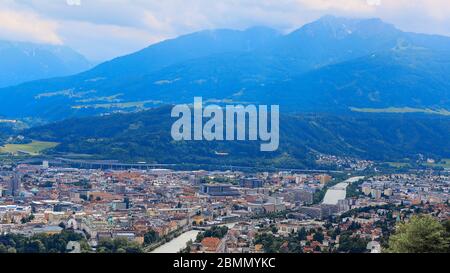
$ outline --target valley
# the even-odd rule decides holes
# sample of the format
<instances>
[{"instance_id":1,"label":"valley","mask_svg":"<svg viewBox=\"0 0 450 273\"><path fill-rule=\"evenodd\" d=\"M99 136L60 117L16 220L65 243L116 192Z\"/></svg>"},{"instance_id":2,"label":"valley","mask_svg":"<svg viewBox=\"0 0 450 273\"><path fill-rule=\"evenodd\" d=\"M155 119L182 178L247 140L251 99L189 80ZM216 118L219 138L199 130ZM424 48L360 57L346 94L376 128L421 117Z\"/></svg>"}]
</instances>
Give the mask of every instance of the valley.
<instances>
[{"instance_id":1,"label":"valley","mask_svg":"<svg viewBox=\"0 0 450 273\"><path fill-rule=\"evenodd\" d=\"M320 154L324 154L383 162L403 162L406 157L412 162L425 158L433 158L437 161L450 157L450 147L447 141L450 137L450 118L443 116L423 114L392 114L358 113L337 115L333 114L281 114L280 123L280 146L277 151L269 154L260 152L260 142L242 141L237 142L217 141L186 141L174 142L171 136L171 128L176 119L170 117L171 106L165 106L150 110L133 113L122 113L103 116L73 119L15 132L30 140L33 139L60 144L47 152L49 155L80 154L89 154L93 158L135 163L140 161L163 164L231 165L250 167L266 167L303 169L307 168L318 169L317 158ZM391 163L395 166L406 166L407 163ZM332 164L325 168L332 169L337 167Z\"/></svg>"},{"instance_id":2,"label":"valley","mask_svg":"<svg viewBox=\"0 0 450 273\"><path fill-rule=\"evenodd\" d=\"M422 13L435 17L435 9L418 10L407 22L404 8L397 17L387 9L398 4L369 0L334 1L193 1L183 10L183 1L97 1L9 1L0 4L0 36L28 42L0 41L0 253L162 253L166 252L256 254L295 253L294 265L304 264L295 257L301 253L438 253L450 251L450 37L435 34L419 20ZM226 258L230 266L265 271L257 265L262 258ZM186 267L212 268L212 261L176 259L172 269ZM143 263L152 269L164 259L152 262L150 257ZM96 66L70 46L96 59ZM322 14L330 10L349 18ZM285 265L280 255L272 261ZM246 11L235 11L243 2ZM398 27L386 21L393 18ZM373 14L382 18L365 18ZM255 26L261 23L275 27ZM53 264L40 261L32 264Z\"/></svg>"},{"instance_id":3,"label":"valley","mask_svg":"<svg viewBox=\"0 0 450 273\"><path fill-rule=\"evenodd\" d=\"M357 108L351 107L350 110L354 112L367 113L389 113L396 114L415 113L419 113L430 114L435 115L450 116L450 111L449 111L445 109L430 109L412 108L408 107L398 108L393 107L387 108Z\"/></svg>"},{"instance_id":4,"label":"valley","mask_svg":"<svg viewBox=\"0 0 450 273\"><path fill-rule=\"evenodd\" d=\"M55 142L34 141L34 139L31 143L25 144L5 144L4 146L0 146L0 154L24 154L32 156L36 156L48 149L54 148L59 144Z\"/></svg>"}]
</instances>

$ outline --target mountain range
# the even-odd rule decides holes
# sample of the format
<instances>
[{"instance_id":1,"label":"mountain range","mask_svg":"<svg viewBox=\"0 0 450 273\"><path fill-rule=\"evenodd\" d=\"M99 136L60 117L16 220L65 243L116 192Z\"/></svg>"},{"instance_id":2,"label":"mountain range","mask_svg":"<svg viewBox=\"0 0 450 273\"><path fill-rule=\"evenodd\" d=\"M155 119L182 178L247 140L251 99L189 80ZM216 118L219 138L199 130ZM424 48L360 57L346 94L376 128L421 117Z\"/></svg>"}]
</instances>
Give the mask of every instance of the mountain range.
<instances>
[{"instance_id":1,"label":"mountain range","mask_svg":"<svg viewBox=\"0 0 450 273\"><path fill-rule=\"evenodd\" d=\"M1 115L17 118L31 117L50 121L122 111L130 112L173 103L192 103L194 96L202 96L204 101L217 102L279 104L284 112L345 112L355 108L371 108L380 109L389 107L427 109L450 109L450 37L411 33L402 31L393 26L378 19L349 19L326 16L286 35L269 28L257 27L241 31L224 29L203 31L186 35L150 46L138 52L111 60L82 73L70 76L30 82L16 86L0 89Z\"/></svg>"},{"instance_id":2,"label":"mountain range","mask_svg":"<svg viewBox=\"0 0 450 273\"><path fill-rule=\"evenodd\" d=\"M27 138L61 143L50 153L56 156L90 155L92 159L113 159L125 162L134 162L145 161L149 163L190 164L225 166L229 165L255 167L300 168L317 168L316 159L321 154L367 159L385 162L400 162L407 159L418 159L420 154L428 158L450 158L450 118L421 114L409 114L405 115L348 113L344 114L292 114L282 113L280 121L280 146L277 151L269 153L260 151L260 141L174 141L171 136L171 126L176 119L170 117L171 106L165 106L135 113L125 113L102 116L70 119L29 129L22 132Z\"/></svg>"},{"instance_id":3,"label":"mountain range","mask_svg":"<svg viewBox=\"0 0 450 273\"><path fill-rule=\"evenodd\" d=\"M88 69L92 66L87 59L69 47L64 46L37 44L22 42L0 41L0 87L5 87L15 85L26 82L48 78L67 76L78 73Z\"/></svg>"}]
</instances>

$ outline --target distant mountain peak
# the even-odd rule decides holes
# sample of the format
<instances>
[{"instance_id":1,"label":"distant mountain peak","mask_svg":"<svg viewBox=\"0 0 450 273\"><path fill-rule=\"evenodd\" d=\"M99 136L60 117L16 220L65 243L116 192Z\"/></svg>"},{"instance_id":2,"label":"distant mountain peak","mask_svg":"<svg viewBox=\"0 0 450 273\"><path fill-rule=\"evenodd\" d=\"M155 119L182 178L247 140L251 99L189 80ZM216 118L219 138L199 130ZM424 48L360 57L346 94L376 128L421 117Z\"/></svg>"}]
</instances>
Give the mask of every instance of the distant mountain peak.
<instances>
[{"instance_id":1,"label":"distant mountain peak","mask_svg":"<svg viewBox=\"0 0 450 273\"><path fill-rule=\"evenodd\" d=\"M253 26L246 29L245 32L250 33L263 33L280 34L278 33L280 32L275 29L265 26Z\"/></svg>"},{"instance_id":2,"label":"distant mountain peak","mask_svg":"<svg viewBox=\"0 0 450 273\"><path fill-rule=\"evenodd\" d=\"M332 15L326 15L321 17L315 21L314 21L309 24L328 24L337 25L341 24L356 25L364 24L383 25L388 25L392 27L393 27L393 25L385 22L381 19L376 17L370 18L358 18L340 17Z\"/></svg>"},{"instance_id":3,"label":"distant mountain peak","mask_svg":"<svg viewBox=\"0 0 450 273\"><path fill-rule=\"evenodd\" d=\"M4 87L19 84L23 82L55 77L67 76L72 74L76 74L91 68L91 65L85 57L67 46L16 41L8 41L0 40L0 87Z\"/></svg>"},{"instance_id":4,"label":"distant mountain peak","mask_svg":"<svg viewBox=\"0 0 450 273\"><path fill-rule=\"evenodd\" d=\"M288 111L298 111L314 109L335 110L348 109L349 106L362 108L413 107L421 108L434 107L448 108L450 101L450 38L404 32L377 18L361 19L325 16L286 36L266 27L256 27L245 30L219 29L197 32L157 43L137 52L106 62L86 72L69 77L32 82L0 90L1 113L11 118L32 117L56 120L68 117L100 114L118 111L136 111L162 103L166 104L191 102L193 96L201 96L209 100L278 104ZM19 51L21 57L8 58L13 55L7 52L0 56L1 62L6 64L0 74L0 78L11 70L11 64L22 65L20 75L29 75L36 71L46 71L40 67L31 69L25 61L33 59ZM42 60L48 61L48 54L42 54Z\"/></svg>"},{"instance_id":5,"label":"distant mountain peak","mask_svg":"<svg viewBox=\"0 0 450 273\"><path fill-rule=\"evenodd\" d=\"M332 15L325 15L317 20L305 25L291 34L296 35L305 35L309 37L318 36L325 36L337 39L342 39L354 34L365 36L370 35L372 36L382 34L389 34L395 32L399 32L394 25L385 22L378 18L367 18L369 19L337 17Z\"/></svg>"}]
</instances>

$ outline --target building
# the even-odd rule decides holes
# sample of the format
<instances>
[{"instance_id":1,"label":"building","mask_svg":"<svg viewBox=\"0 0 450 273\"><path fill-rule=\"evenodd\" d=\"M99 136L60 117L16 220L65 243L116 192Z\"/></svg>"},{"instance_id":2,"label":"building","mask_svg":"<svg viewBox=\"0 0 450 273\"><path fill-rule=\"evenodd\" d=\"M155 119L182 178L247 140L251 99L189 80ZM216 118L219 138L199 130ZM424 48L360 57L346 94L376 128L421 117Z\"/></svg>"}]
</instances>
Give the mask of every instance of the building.
<instances>
[{"instance_id":1,"label":"building","mask_svg":"<svg viewBox=\"0 0 450 273\"><path fill-rule=\"evenodd\" d=\"M390 188L388 188L384 190L384 195L387 196L392 196L393 194L393 190Z\"/></svg>"},{"instance_id":2,"label":"building","mask_svg":"<svg viewBox=\"0 0 450 273\"><path fill-rule=\"evenodd\" d=\"M370 241L372 242L369 242L367 246L367 250L369 250L372 254L376 254L381 253L381 245L380 243L375 241Z\"/></svg>"},{"instance_id":3,"label":"building","mask_svg":"<svg viewBox=\"0 0 450 273\"><path fill-rule=\"evenodd\" d=\"M127 203L120 201L114 201L111 203L111 207L113 211L122 211L127 210Z\"/></svg>"},{"instance_id":4,"label":"building","mask_svg":"<svg viewBox=\"0 0 450 273\"><path fill-rule=\"evenodd\" d=\"M330 205L323 204L319 205L310 207L300 207L298 211L300 213L302 213L314 219L324 219L338 212L339 210L339 206L337 205Z\"/></svg>"},{"instance_id":5,"label":"building","mask_svg":"<svg viewBox=\"0 0 450 273\"><path fill-rule=\"evenodd\" d=\"M367 183L364 183L362 186L362 192L367 196L371 194L371 185Z\"/></svg>"},{"instance_id":6,"label":"building","mask_svg":"<svg viewBox=\"0 0 450 273\"><path fill-rule=\"evenodd\" d=\"M69 241L66 247L66 252L71 253L77 254L81 253L81 246L79 242L73 241Z\"/></svg>"},{"instance_id":7,"label":"building","mask_svg":"<svg viewBox=\"0 0 450 273\"><path fill-rule=\"evenodd\" d=\"M371 193L372 198L379 199L381 198L382 194L382 190L378 189L373 189L372 188Z\"/></svg>"},{"instance_id":8,"label":"building","mask_svg":"<svg viewBox=\"0 0 450 273\"><path fill-rule=\"evenodd\" d=\"M49 167L49 161L43 161L42 163L42 167L45 169L48 169Z\"/></svg>"},{"instance_id":9,"label":"building","mask_svg":"<svg viewBox=\"0 0 450 273\"><path fill-rule=\"evenodd\" d=\"M255 178L245 178L240 181L240 186L244 188L261 188L265 185L264 184L263 180Z\"/></svg>"},{"instance_id":10,"label":"building","mask_svg":"<svg viewBox=\"0 0 450 273\"><path fill-rule=\"evenodd\" d=\"M19 196L21 189L21 177L18 173L14 173L14 174L10 181L9 180L8 189L9 193L13 196Z\"/></svg>"},{"instance_id":11,"label":"building","mask_svg":"<svg viewBox=\"0 0 450 273\"><path fill-rule=\"evenodd\" d=\"M299 208L299 212L304 214L310 217L310 218L319 219L320 219L322 215L322 211L320 207L314 206L316 207L301 207Z\"/></svg>"},{"instance_id":12,"label":"building","mask_svg":"<svg viewBox=\"0 0 450 273\"><path fill-rule=\"evenodd\" d=\"M122 194L126 193L126 185L124 184L116 184L114 187L114 193L118 194Z\"/></svg>"},{"instance_id":13,"label":"building","mask_svg":"<svg viewBox=\"0 0 450 273\"><path fill-rule=\"evenodd\" d=\"M337 205L338 207L338 211L341 212L345 212L350 210L350 200L344 199L346 200L339 200Z\"/></svg>"},{"instance_id":14,"label":"building","mask_svg":"<svg viewBox=\"0 0 450 273\"><path fill-rule=\"evenodd\" d=\"M224 184L207 184L201 186L201 193L207 194L211 196L238 196L240 195L238 191L235 189L231 187L233 187L232 185Z\"/></svg>"},{"instance_id":15,"label":"building","mask_svg":"<svg viewBox=\"0 0 450 273\"><path fill-rule=\"evenodd\" d=\"M314 191L310 189L292 189L294 190L289 190L284 196L285 200L289 202L294 203L306 204L308 205L313 203Z\"/></svg>"},{"instance_id":16,"label":"building","mask_svg":"<svg viewBox=\"0 0 450 273\"><path fill-rule=\"evenodd\" d=\"M319 178L321 184L324 185L331 181L332 179L332 177L328 175L324 174L325 175L320 175Z\"/></svg>"},{"instance_id":17,"label":"building","mask_svg":"<svg viewBox=\"0 0 450 273\"><path fill-rule=\"evenodd\" d=\"M332 215L333 214L338 213L339 209L339 207L338 205L334 205L322 204L320 205L319 205L321 209L321 215L322 219L324 219Z\"/></svg>"},{"instance_id":18,"label":"building","mask_svg":"<svg viewBox=\"0 0 450 273\"><path fill-rule=\"evenodd\" d=\"M46 227L38 228L33 228L32 232L34 233L32 234L40 234L53 235L60 234L63 230L64 229L58 226L44 226Z\"/></svg>"},{"instance_id":19,"label":"building","mask_svg":"<svg viewBox=\"0 0 450 273\"><path fill-rule=\"evenodd\" d=\"M221 239L213 237L206 237L208 238L204 238L201 243L203 253L224 253L225 249L225 245L223 241Z\"/></svg>"}]
</instances>

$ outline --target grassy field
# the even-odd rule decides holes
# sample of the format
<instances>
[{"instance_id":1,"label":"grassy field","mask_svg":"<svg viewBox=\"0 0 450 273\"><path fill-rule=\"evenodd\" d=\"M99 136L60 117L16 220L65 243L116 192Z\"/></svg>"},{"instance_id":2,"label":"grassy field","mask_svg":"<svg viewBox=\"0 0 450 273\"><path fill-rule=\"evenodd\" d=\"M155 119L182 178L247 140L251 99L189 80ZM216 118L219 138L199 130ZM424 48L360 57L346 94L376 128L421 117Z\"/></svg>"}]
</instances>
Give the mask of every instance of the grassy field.
<instances>
[{"instance_id":1,"label":"grassy field","mask_svg":"<svg viewBox=\"0 0 450 273\"><path fill-rule=\"evenodd\" d=\"M450 169L450 159L442 159L440 162L436 163L422 163L422 167L423 166L434 168L438 168L436 167ZM412 167L411 164L402 162L385 162L385 163L394 168L408 168Z\"/></svg>"},{"instance_id":2,"label":"grassy field","mask_svg":"<svg viewBox=\"0 0 450 273\"><path fill-rule=\"evenodd\" d=\"M4 119L0 119L0 123L12 123L13 124L18 122L15 120Z\"/></svg>"},{"instance_id":3,"label":"grassy field","mask_svg":"<svg viewBox=\"0 0 450 273\"><path fill-rule=\"evenodd\" d=\"M354 112L371 113L401 113L399 114L406 113L417 113L432 114L437 115L450 116L450 111L449 111L445 109L430 109L412 108L408 107L398 108L393 107L387 108L382 108L378 109L372 108L357 108L351 107L350 110Z\"/></svg>"},{"instance_id":4,"label":"grassy field","mask_svg":"<svg viewBox=\"0 0 450 273\"><path fill-rule=\"evenodd\" d=\"M44 150L56 147L59 144L54 142L32 141L31 143L27 144L8 144L4 146L0 147L0 154L3 153L10 153L14 154L23 153L31 155L38 155Z\"/></svg>"},{"instance_id":5,"label":"grassy field","mask_svg":"<svg viewBox=\"0 0 450 273\"><path fill-rule=\"evenodd\" d=\"M106 109L119 108L117 109L136 108L145 108L146 105L154 105L162 103L163 102L159 101L148 100L146 101L131 102L115 103L96 104L92 104L80 105L72 106L73 109L99 109L101 108Z\"/></svg>"},{"instance_id":6,"label":"grassy field","mask_svg":"<svg viewBox=\"0 0 450 273\"><path fill-rule=\"evenodd\" d=\"M436 167L449 168L450 170L450 159L443 159L441 162L437 163L427 163L426 166L432 167Z\"/></svg>"},{"instance_id":7,"label":"grassy field","mask_svg":"<svg viewBox=\"0 0 450 273\"><path fill-rule=\"evenodd\" d=\"M385 162L388 164L392 167L397 168L405 168L410 167L412 166L408 163L396 162Z\"/></svg>"}]
</instances>

